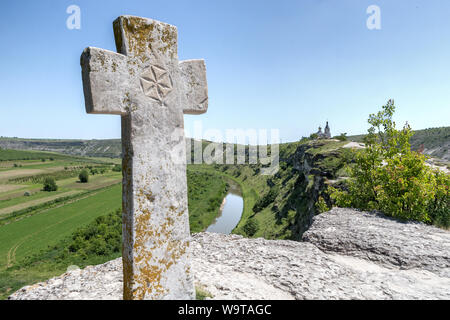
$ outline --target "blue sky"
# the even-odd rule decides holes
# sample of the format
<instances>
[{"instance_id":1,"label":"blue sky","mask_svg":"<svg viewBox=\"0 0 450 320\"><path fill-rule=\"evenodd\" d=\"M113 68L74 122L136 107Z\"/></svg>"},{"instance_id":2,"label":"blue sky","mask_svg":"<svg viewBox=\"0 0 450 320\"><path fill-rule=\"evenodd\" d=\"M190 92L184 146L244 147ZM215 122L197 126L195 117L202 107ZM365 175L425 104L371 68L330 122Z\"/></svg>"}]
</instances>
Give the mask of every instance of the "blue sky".
<instances>
[{"instance_id":1,"label":"blue sky","mask_svg":"<svg viewBox=\"0 0 450 320\"><path fill-rule=\"evenodd\" d=\"M450 125L450 0L413 0L379 1L351 0L255 1L251 0L117 1L69 1L43 0L39 1L1 1L0 84L0 135L39 138L120 138L120 120L118 116L85 114L79 58L84 47L92 46L115 50L112 21L121 14L144 16L176 25L179 33L179 59L205 58L207 65L209 92L209 109L207 115L185 116L185 127L190 131L195 120L201 120L204 129L279 129L282 141L293 141L310 134L329 119L332 133L358 134L366 131L368 114L376 111L390 98L394 98L397 106L396 120L401 123L407 120L416 129ZM66 8L73 3L81 8L81 30L66 29ZM381 10L381 30L369 30L366 26L368 5L378 5Z\"/></svg>"}]
</instances>

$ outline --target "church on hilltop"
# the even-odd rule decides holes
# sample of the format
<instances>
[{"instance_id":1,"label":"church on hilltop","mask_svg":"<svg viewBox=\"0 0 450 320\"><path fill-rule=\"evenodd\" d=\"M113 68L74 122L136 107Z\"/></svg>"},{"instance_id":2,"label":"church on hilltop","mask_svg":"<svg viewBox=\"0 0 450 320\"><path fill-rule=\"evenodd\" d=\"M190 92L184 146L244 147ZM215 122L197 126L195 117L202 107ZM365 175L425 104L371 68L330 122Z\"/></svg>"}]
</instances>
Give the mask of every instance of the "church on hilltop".
<instances>
[{"instance_id":1,"label":"church on hilltop","mask_svg":"<svg viewBox=\"0 0 450 320\"><path fill-rule=\"evenodd\" d=\"M326 125L323 133L322 130L322 129L319 125L318 132L315 133L319 139L329 139L331 138L331 134L328 122L327 120Z\"/></svg>"}]
</instances>

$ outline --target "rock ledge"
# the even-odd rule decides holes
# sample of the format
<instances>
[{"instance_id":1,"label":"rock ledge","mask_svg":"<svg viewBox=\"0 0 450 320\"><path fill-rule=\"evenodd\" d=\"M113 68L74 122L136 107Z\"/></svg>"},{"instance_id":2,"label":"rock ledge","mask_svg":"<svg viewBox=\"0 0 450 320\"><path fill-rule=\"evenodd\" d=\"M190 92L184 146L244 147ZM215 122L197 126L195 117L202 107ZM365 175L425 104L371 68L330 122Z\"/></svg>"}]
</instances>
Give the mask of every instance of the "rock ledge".
<instances>
[{"instance_id":1,"label":"rock ledge","mask_svg":"<svg viewBox=\"0 0 450 320\"><path fill-rule=\"evenodd\" d=\"M329 212L316 216L311 227L303 236L304 242L277 240L249 239L238 236L207 233L195 234L192 239L193 259L193 269L196 284L212 294L214 299L450 299L450 232L418 223L402 223L375 213L360 212L355 210L335 208ZM121 258L100 265L87 267L82 270L74 270L45 282L25 287L11 295L8 299L122 299L122 271Z\"/></svg>"}]
</instances>

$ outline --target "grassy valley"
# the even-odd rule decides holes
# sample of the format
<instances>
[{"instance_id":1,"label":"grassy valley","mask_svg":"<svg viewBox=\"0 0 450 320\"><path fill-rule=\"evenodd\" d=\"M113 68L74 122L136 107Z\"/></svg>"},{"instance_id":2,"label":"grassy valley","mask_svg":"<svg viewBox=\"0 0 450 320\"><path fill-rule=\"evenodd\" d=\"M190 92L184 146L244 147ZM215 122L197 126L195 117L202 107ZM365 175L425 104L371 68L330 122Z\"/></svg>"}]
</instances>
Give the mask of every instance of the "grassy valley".
<instances>
[{"instance_id":1,"label":"grassy valley","mask_svg":"<svg viewBox=\"0 0 450 320\"><path fill-rule=\"evenodd\" d=\"M0 297L4 298L13 291L22 286L44 280L64 272L71 265L84 266L102 263L121 255L121 182L120 159L103 157L85 157L38 151L0 150ZM241 220L232 232L249 237L263 237L267 239L282 239L299 240L310 225L314 216L330 208L333 203L327 190L330 185L345 190L351 167L355 165L355 154L348 142L331 139L303 139L299 142L279 144L279 170L273 175L261 175L265 165L259 164L246 165L189 164L187 168L189 213L191 232L203 231L215 220L231 179L240 186L244 200L244 206ZM42 191L42 182L47 177L54 178L59 190L52 192ZM431 136L438 137L427 144L439 144L440 139L447 139L445 128L442 134L422 132L423 138ZM80 170L89 170L89 183L80 183L78 177ZM244 150L247 158L249 153L248 145ZM361 137L348 137L359 142ZM207 141L201 144L206 147Z\"/></svg>"},{"instance_id":2,"label":"grassy valley","mask_svg":"<svg viewBox=\"0 0 450 320\"><path fill-rule=\"evenodd\" d=\"M0 297L5 298L8 294L22 286L43 280L55 275L63 273L69 265L75 264L81 267L104 262L121 255L121 249L117 244L121 236L121 183L122 179L121 172L116 170L120 159L78 157L45 152L8 150L0 150ZM205 172L188 168L188 193L191 231L196 232L204 230L218 215L220 205L227 191L227 180L222 176L214 172ZM54 178L58 187L57 191L49 192L43 191L43 180L48 177ZM88 170L89 178L88 183L80 183L78 176L81 170Z\"/></svg>"}]
</instances>

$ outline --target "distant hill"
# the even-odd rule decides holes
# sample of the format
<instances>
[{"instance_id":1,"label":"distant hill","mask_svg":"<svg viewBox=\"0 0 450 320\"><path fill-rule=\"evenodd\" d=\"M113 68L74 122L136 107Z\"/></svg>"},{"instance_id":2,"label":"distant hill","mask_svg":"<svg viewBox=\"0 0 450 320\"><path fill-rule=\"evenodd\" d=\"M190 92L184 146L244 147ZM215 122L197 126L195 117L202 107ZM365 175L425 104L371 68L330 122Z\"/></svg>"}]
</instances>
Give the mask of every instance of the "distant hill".
<instances>
[{"instance_id":1,"label":"distant hill","mask_svg":"<svg viewBox=\"0 0 450 320\"><path fill-rule=\"evenodd\" d=\"M57 152L70 155L96 157L100 157L121 158L121 143L120 139L88 140L71 140L49 139L32 139L16 138L0 137L0 148L7 149L44 151ZM424 153L441 159L450 160L450 127L440 127L421 130L417 130L411 139L411 143L413 150L418 150L423 143L424 147ZM365 135L348 136L348 140L361 142Z\"/></svg>"},{"instance_id":2,"label":"distant hill","mask_svg":"<svg viewBox=\"0 0 450 320\"><path fill-rule=\"evenodd\" d=\"M117 158L121 157L121 143L120 139L90 140L71 140L49 139L30 139L16 138L0 137L0 148L7 149L26 150L45 151L56 152L70 155L96 157L104 157Z\"/></svg>"},{"instance_id":3,"label":"distant hill","mask_svg":"<svg viewBox=\"0 0 450 320\"><path fill-rule=\"evenodd\" d=\"M413 131L415 132L411 139L411 145L413 150L418 150L423 144L424 148L424 153L434 157L443 159L450 160L450 127L440 127ZM349 136L348 139L352 141L361 142L363 139L364 135L356 135L354 136Z\"/></svg>"}]
</instances>

